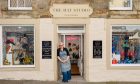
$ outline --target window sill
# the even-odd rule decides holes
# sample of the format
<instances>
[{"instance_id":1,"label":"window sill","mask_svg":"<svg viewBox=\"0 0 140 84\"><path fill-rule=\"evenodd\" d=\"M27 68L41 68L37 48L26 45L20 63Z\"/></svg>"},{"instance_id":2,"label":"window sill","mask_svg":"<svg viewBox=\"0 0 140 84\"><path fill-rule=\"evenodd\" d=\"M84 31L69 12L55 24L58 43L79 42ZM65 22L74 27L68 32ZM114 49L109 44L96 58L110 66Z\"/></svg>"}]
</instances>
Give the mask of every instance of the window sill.
<instances>
[{"instance_id":1,"label":"window sill","mask_svg":"<svg viewBox=\"0 0 140 84\"><path fill-rule=\"evenodd\" d=\"M8 10L32 10L32 7L9 7Z\"/></svg>"},{"instance_id":2,"label":"window sill","mask_svg":"<svg viewBox=\"0 0 140 84\"><path fill-rule=\"evenodd\" d=\"M0 71L39 71L39 67L0 67Z\"/></svg>"}]
</instances>

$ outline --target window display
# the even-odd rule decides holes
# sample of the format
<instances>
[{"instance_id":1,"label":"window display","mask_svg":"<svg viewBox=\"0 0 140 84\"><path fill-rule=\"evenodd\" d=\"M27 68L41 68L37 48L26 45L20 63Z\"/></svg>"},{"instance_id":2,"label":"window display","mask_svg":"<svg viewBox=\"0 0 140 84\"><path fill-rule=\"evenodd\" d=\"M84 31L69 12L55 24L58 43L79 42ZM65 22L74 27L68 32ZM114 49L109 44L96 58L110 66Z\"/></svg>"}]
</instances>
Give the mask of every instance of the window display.
<instances>
[{"instance_id":1,"label":"window display","mask_svg":"<svg viewBox=\"0 0 140 84\"><path fill-rule=\"evenodd\" d=\"M3 52L2 50L3 54L2 60L3 58L3 64L1 65L6 66L14 66L21 65L19 66L24 65L34 65L34 27L32 26L2 26L2 40L3 48L2 46Z\"/></svg>"},{"instance_id":2,"label":"window display","mask_svg":"<svg viewBox=\"0 0 140 84\"><path fill-rule=\"evenodd\" d=\"M114 25L116 26L112 26L112 65L117 65L115 64L123 65L121 64L130 65L136 65L140 64L140 34L139 36L140 32L140 25Z\"/></svg>"}]
</instances>

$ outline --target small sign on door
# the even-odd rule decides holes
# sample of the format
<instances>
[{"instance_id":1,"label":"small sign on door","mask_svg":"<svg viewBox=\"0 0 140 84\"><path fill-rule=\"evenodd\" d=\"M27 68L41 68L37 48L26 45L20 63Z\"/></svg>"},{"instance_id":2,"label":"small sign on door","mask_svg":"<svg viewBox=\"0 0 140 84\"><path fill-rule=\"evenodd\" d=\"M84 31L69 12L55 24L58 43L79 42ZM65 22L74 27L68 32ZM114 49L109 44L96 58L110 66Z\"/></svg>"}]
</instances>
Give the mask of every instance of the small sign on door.
<instances>
[{"instance_id":1,"label":"small sign on door","mask_svg":"<svg viewBox=\"0 0 140 84\"><path fill-rule=\"evenodd\" d=\"M100 40L97 40L93 41L93 58L102 58L102 41Z\"/></svg>"}]
</instances>

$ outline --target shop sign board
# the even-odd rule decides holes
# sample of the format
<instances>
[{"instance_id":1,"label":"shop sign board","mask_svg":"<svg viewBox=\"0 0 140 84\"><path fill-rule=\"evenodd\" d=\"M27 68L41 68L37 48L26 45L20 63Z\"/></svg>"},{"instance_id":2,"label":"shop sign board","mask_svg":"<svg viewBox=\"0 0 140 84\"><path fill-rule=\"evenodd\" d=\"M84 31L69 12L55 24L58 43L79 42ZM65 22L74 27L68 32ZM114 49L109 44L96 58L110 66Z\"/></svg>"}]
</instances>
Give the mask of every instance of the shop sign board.
<instances>
[{"instance_id":1,"label":"shop sign board","mask_svg":"<svg viewBox=\"0 0 140 84\"><path fill-rule=\"evenodd\" d=\"M111 0L109 3L109 9L112 10L132 10L132 5L133 7L132 3L132 0Z\"/></svg>"},{"instance_id":2,"label":"shop sign board","mask_svg":"<svg viewBox=\"0 0 140 84\"><path fill-rule=\"evenodd\" d=\"M50 8L50 12L53 16L54 17L89 17L89 15L91 15L93 11L93 9L88 5L90 4L52 4L54 5Z\"/></svg>"},{"instance_id":3,"label":"shop sign board","mask_svg":"<svg viewBox=\"0 0 140 84\"><path fill-rule=\"evenodd\" d=\"M51 53L52 52L51 41L42 41L42 59L51 59L52 58Z\"/></svg>"},{"instance_id":4,"label":"shop sign board","mask_svg":"<svg viewBox=\"0 0 140 84\"><path fill-rule=\"evenodd\" d=\"M93 58L102 58L102 41L100 40L94 40L93 43Z\"/></svg>"}]
</instances>

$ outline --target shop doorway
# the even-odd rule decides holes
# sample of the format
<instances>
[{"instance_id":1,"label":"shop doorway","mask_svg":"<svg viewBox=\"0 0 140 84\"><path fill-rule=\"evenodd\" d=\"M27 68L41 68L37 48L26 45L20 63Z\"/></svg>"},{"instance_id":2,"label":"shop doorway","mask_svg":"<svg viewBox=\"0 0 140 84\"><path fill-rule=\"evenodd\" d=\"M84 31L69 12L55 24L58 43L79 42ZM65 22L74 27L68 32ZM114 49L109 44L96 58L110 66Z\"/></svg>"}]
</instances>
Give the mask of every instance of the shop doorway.
<instances>
[{"instance_id":1,"label":"shop doorway","mask_svg":"<svg viewBox=\"0 0 140 84\"><path fill-rule=\"evenodd\" d=\"M59 34L59 42L63 42L65 47L67 48L70 54L71 68L72 77L73 76L83 76L84 67L83 69L84 65L83 60L84 57L83 56L83 34Z\"/></svg>"}]
</instances>

